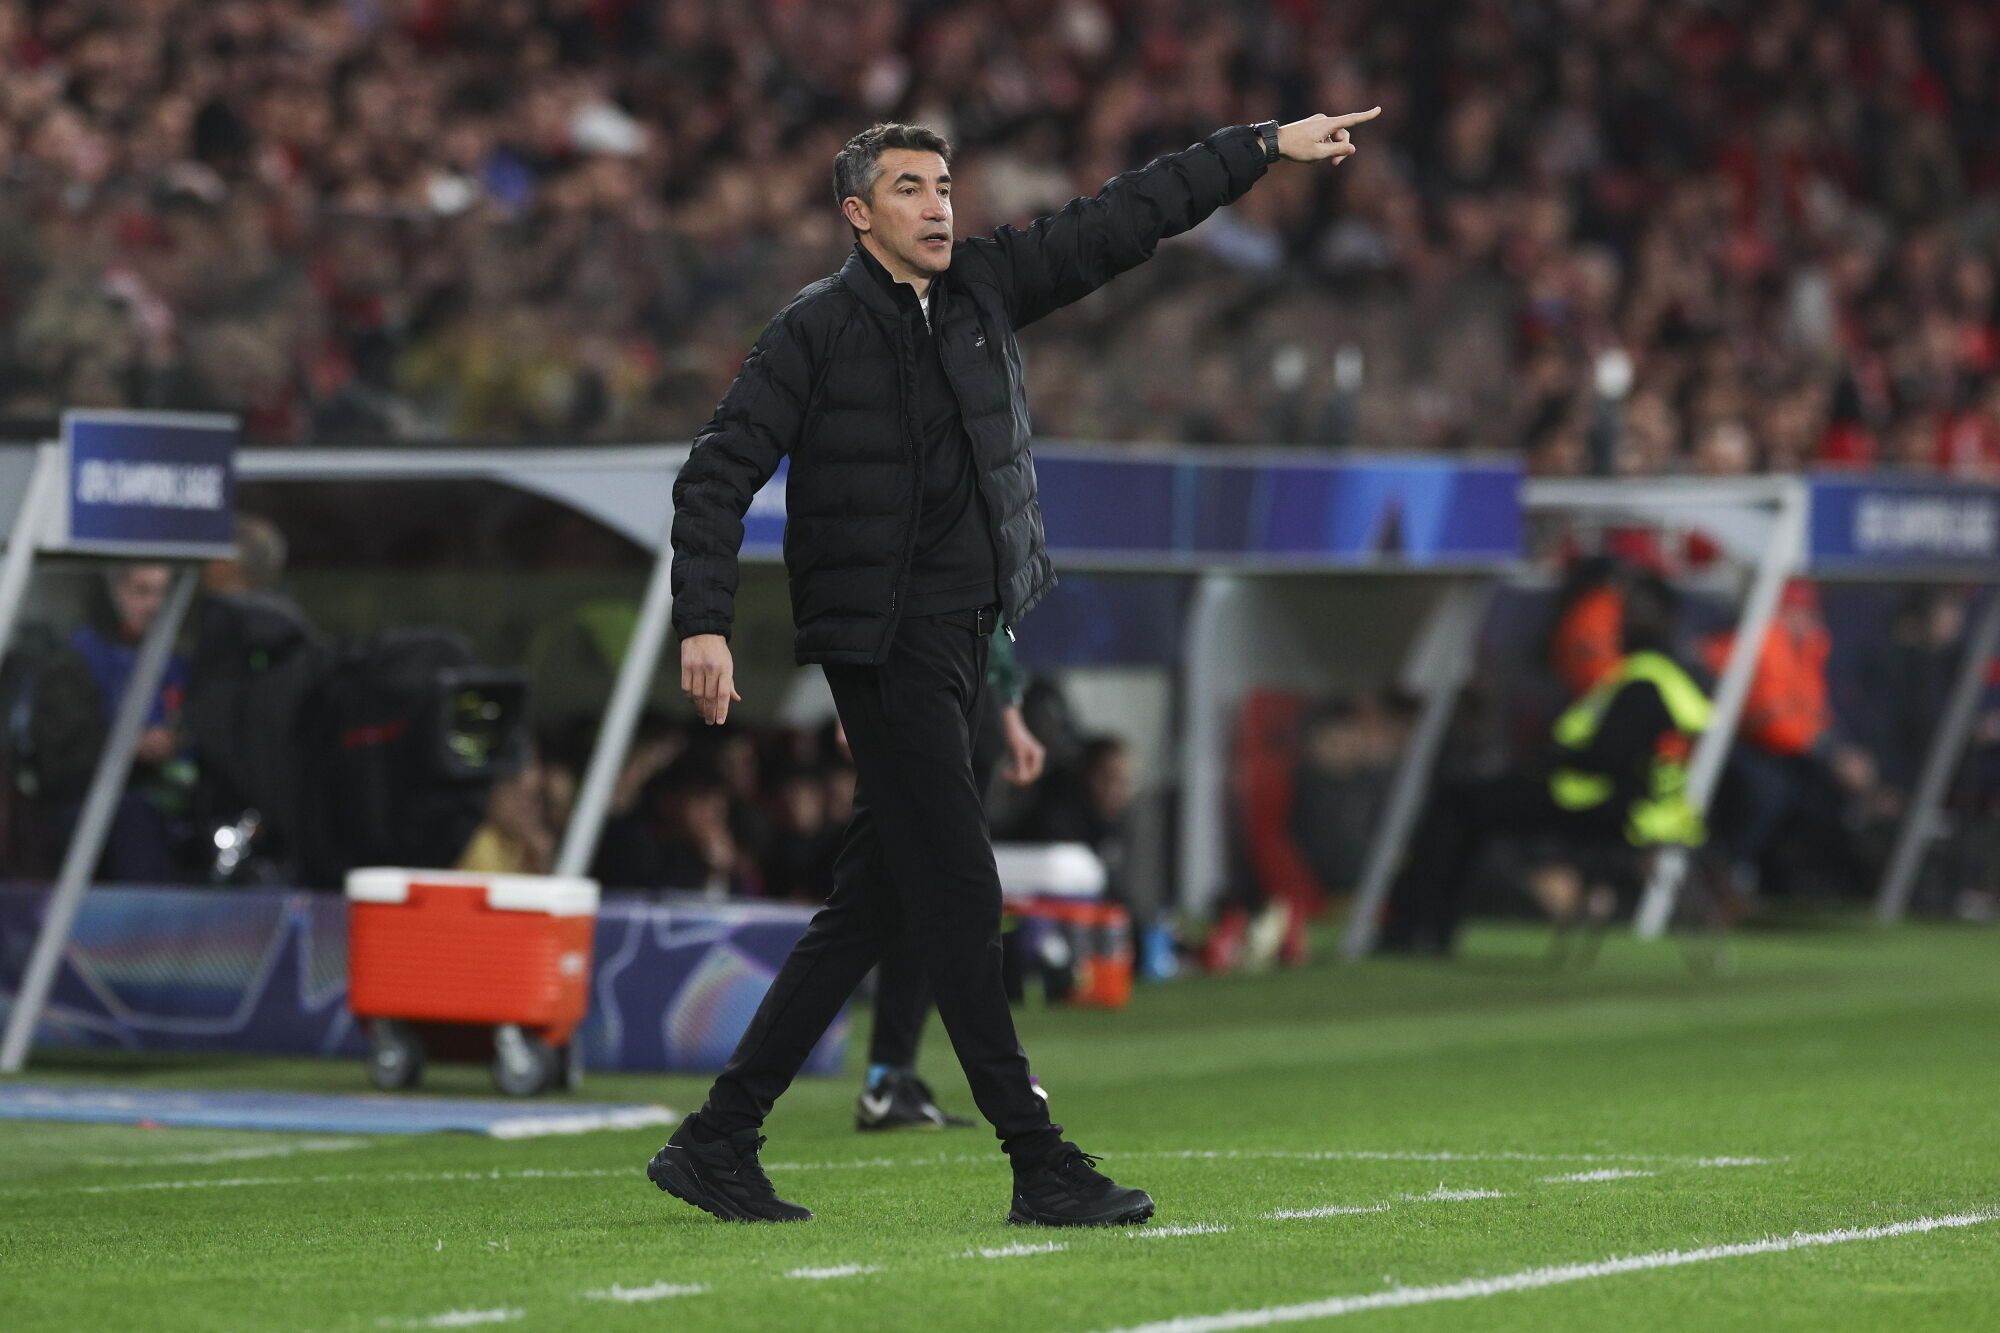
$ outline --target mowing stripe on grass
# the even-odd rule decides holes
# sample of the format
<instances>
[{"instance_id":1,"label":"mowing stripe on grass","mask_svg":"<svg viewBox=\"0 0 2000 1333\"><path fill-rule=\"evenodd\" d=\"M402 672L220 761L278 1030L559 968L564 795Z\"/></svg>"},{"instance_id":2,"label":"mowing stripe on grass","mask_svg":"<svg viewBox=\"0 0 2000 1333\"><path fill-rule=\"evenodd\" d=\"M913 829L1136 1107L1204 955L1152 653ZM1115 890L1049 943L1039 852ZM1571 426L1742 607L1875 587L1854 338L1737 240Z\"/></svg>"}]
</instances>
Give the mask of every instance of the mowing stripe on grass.
<instances>
[{"instance_id":1,"label":"mowing stripe on grass","mask_svg":"<svg viewBox=\"0 0 2000 1333\"><path fill-rule=\"evenodd\" d=\"M1967 1227L2000 1219L2000 1210L1988 1209L1881 1225L1767 1237L1756 1241L1686 1250L1668 1250L1590 1262L1528 1269L1495 1277L1469 1278L1449 1283L1330 1298L1297 1304L1176 1318L1119 1329L1113 1333L1211 1333L1338 1317L1372 1310L1469 1300L1656 1269L1670 1268L1731 1258L1924 1233L1941 1229Z\"/></svg>"},{"instance_id":2,"label":"mowing stripe on grass","mask_svg":"<svg viewBox=\"0 0 2000 1333\"><path fill-rule=\"evenodd\" d=\"M628 1287L615 1283L608 1289L589 1291L584 1294L590 1299L607 1300L625 1303L642 1303L677 1297L704 1294L708 1289L705 1285L658 1282L646 1286Z\"/></svg>"},{"instance_id":3,"label":"mowing stripe on grass","mask_svg":"<svg viewBox=\"0 0 2000 1333\"><path fill-rule=\"evenodd\" d=\"M1626 1179L1655 1177L1657 1173L1651 1171L1608 1168L1591 1171L1544 1176L1540 1178L1542 1183L1598 1183Z\"/></svg>"},{"instance_id":4,"label":"mowing stripe on grass","mask_svg":"<svg viewBox=\"0 0 2000 1333\"><path fill-rule=\"evenodd\" d=\"M827 1267L803 1267L788 1271L786 1277L794 1279L809 1280L830 1280L870 1274L880 1270L875 1266L855 1264Z\"/></svg>"}]
</instances>

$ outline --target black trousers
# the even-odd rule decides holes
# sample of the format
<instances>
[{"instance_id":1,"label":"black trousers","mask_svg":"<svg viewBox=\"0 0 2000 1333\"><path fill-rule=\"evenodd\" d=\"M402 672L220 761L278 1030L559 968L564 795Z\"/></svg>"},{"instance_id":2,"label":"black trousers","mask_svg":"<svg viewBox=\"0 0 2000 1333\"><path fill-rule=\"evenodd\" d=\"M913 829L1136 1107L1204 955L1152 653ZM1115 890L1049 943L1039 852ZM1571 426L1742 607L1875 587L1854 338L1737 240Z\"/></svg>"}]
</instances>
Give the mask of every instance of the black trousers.
<instances>
[{"instance_id":1,"label":"black trousers","mask_svg":"<svg viewBox=\"0 0 2000 1333\"><path fill-rule=\"evenodd\" d=\"M856 805L834 871L833 891L780 971L699 1115L703 1126L722 1135L761 1125L814 1046L871 967L909 930L921 951L939 1011L977 1104L1010 1154L1035 1156L1055 1146L1061 1136L1032 1087L1003 986L1000 889L982 797L972 762L972 731L982 700L989 645L969 612L904 619L881 666L828 665L824 667L857 769Z\"/></svg>"},{"instance_id":2,"label":"black trousers","mask_svg":"<svg viewBox=\"0 0 2000 1333\"><path fill-rule=\"evenodd\" d=\"M1449 780L1438 786L1412 837L1409 854L1392 894L1390 919L1382 937L1387 947L1449 953L1454 944L1477 859L1493 839L1504 836L1555 836L1585 847L1623 841L1624 808L1610 805L1576 812L1557 805L1549 794L1547 777L1522 774L1483 779Z\"/></svg>"},{"instance_id":3,"label":"black trousers","mask_svg":"<svg viewBox=\"0 0 2000 1333\"><path fill-rule=\"evenodd\" d=\"M885 952L880 965L869 1055L869 1064L905 1068L915 1067L932 996L921 944L907 928L902 938ZM979 792L984 797L1006 752L1002 706L992 689L986 689L972 728L972 766Z\"/></svg>"}]
</instances>

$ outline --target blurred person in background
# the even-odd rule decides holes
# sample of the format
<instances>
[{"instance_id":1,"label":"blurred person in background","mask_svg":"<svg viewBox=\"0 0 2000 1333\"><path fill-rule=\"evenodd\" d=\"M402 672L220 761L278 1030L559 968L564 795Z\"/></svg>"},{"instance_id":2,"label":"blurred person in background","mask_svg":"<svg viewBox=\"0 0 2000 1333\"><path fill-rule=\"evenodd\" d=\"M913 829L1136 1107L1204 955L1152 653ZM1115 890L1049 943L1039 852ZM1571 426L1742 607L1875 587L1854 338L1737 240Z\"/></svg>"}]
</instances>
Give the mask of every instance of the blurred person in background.
<instances>
[{"instance_id":1,"label":"blurred person in background","mask_svg":"<svg viewBox=\"0 0 2000 1333\"><path fill-rule=\"evenodd\" d=\"M1481 855L1499 837L1548 837L1577 850L1622 845L1639 854L1661 845L1701 845L1707 835L1686 796L1686 766L1695 738L1708 726L1709 700L1692 675L1672 656L1679 599L1663 579L1649 575L1632 580L1624 591L1619 668L1569 707L1554 725L1553 744L1539 765L1495 777L1448 781L1437 787L1414 834L1392 896L1380 947L1385 951L1445 955L1453 953L1473 871Z\"/></svg>"},{"instance_id":2,"label":"blurred person in background","mask_svg":"<svg viewBox=\"0 0 2000 1333\"><path fill-rule=\"evenodd\" d=\"M491 784L485 819L476 830L453 868L478 873L547 875L553 872L560 829L556 795L551 786L552 772L532 748L518 771Z\"/></svg>"},{"instance_id":3,"label":"blurred person in background","mask_svg":"<svg viewBox=\"0 0 2000 1333\"><path fill-rule=\"evenodd\" d=\"M1384 810L1399 751L1400 728L1390 716L1387 702L1375 694L1357 697L1335 696L1317 704L1302 722L1299 771L1292 820L1294 833L1320 882L1334 893L1351 893L1360 882L1372 836Z\"/></svg>"},{"instance_id":4,"label":"blurred person in background","mask_svg":"<svg viewBox=\"0 0 2000 1333\"><path fill-rule=\"evenodd\" d=\"M646 780L630 811L608 826L598 855L597 878L610 888L693 892L715 899L755 894L763 887L757 865L737 841L729 821L731 791L712 754L689 749Z\"/></svg>"},{"instance_id":5,"label":"blurred person in background","mask_svg":"<svg viewBox=\"0 0 2000 1333\"><path fill-rule=\"evenodd\" d=\"M921 941L911 929L884 953L879 967L867 1072L856 1104L855 1125L861 1131L970 1127L972 1120L943 1111L929 1085L917 1072L918 1051L933 1001L933 989L926 970ZM1021 706L1026 680L1008 634L991 636L986 682L970 743L973 772L982 794L991 790L996 772L1017 788L1033 787L1042 777L1047 751L1027 725ZM835 729L842 751L847 753L844 729ZM1042 1085L1031 1075L1037 1092Z\"/></svg>"},{"instance_id":6,"label":"blurred person in background","mask_svg":"<svg viewBox=\"0 0 2000 1333\"><path fill-rule=\"evenodd\" d=\"M856 244L839 272L808 287L770 322L674 482L673 580L684 689L709 725L722 724L737 696L730 644L744 516L757 492L788 456L786 549L798 661L822 663L860 776L859 797L830 897L787 960L703 1107L685 1121L647 1167L657 1186L724 1219L807 1221L810 1211L780 1199L757 1163L763 1121L856 986L905 930L916 929L943 1020L978 1104L1013 1163L1012 1221L1043 1225L1107 1225L1149 1219L1154 1201L1097 1173L1095 1159L1064 1139L1034 1088L1008 1007L1000 952L1001 892L970 747L994 629L1018 624L1054 584L1036 499L1018 332L1151 258L1158 245L1245 194L1277 160L1337 163L1355 152L1348 128L1375 118L1375 111L1233 127L1121 176L1028 227L955 241L949 143L926 127L883 123L854 136L835 158L834 193Z\"/></svg>"},{"instance_id":7,"label":"blurred person in background","mask_svg":"<svg viewBox=\"0 0 2000 1333\"><path fill-rule=\"evenodd\" d=\"M88 780L136 664L140 644L164 606L174 575L169 565L131 564L112 568L94 588L87 617L68 637L82 676L59 671L46 674L38 689L34 707L72 720L58 724L54 716L37 722L64 739L41 756L48 770L68 776L45 793L51 805L52 852L57 856L75 829ZM184 878L189 831L182 826L196 774L181 731L181 715L191 675L188 660L177 652L170 654L157 692L148 706L125 791L120 795L96 875L104 881L164 884Z\"/></svg>"},{"instance_id":8,"label":"blurred person in background","mask_svg":"<svg viewBox=\"0 0 2000 1333\"><path fill-rule=\"evenodd\" d=\"M1753 890L1782 877L1773 854L1782 839L1805 861L1833 876L1838 891L1852 893L1861 889L1862 859L1853 827L1877 785L1875 765L1866 750L1844 736L1832 711L1827 671L1832 639L1821 616L1816 586L1797 578L1784 588L1779 608L1754 665L1726 777L1727 793L1720 807L1740 889ZM1719 678L1735 645L1734 633L1711 636L1702 647L1708 667Z\"/></svg>"},{"instance_id":9,"label":"blurred person in background","mask_svg":"<svg viewBox=\"0 0 2000 1333\"><path fill-rule=\"evenodd\" d=\"M761 862L766 895L774 899L805 903L821 902L830 888L840 829L828 819L827 777L816 767L799 764L776 771L768 793L771 810L769 841Z\"/></svg>"}]
</instances>

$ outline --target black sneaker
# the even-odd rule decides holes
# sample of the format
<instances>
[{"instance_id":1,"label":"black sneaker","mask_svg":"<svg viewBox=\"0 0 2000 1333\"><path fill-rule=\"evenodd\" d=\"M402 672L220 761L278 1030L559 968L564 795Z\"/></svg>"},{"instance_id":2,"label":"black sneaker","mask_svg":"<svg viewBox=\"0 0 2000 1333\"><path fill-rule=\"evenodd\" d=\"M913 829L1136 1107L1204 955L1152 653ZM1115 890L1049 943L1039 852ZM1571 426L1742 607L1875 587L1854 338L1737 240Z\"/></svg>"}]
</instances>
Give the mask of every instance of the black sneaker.
<instances>
[{"instance_id":1,"label":"black sneaker","mask_svg":"<svg viewBox=\"0 0 2000 1333\"><path fill-rule=\"evenodd\" d=\"M811 1210L778 1198L757 1157L766 1139L754 1129L746 1129L721 1140L705 1143L695 1141L690 1132L691 1116L650 1161L646 1175L662 1190L725 1221L791 1222L812 1220Z\"/></svg>"},{"instance_id":2,"label":"black sneaker","mask_svg":"<svg viewBox=\"0 0 2000 1333\"><path fill-rule=\"evenodd\" d=\"M1057 1151L1030 1165L1015 1165L1013 1201L1008 1220L1017 1224L1052 1226L1108 1226L1145 1222L1156 1209L1153 1199L1143 1191L1120 1186L1094 1169L1099 1159L1065 1142Z\"/></svg>"},{"instance_id":3,"label":"black sneaker","mask_svg":"<svg viewBox=\"0 0 2000 1333\"><path fill-rule=\"evenodd\" d=\"M874 1131L906 1129L936 1129L971 1126L972 1121L948 1114L939 1108L928 1085L913 1073L899 1071L889 1073L873 1089L865 1089L857 1098L855 1123L858 1131Z\"/></svg>"}]
</instances>

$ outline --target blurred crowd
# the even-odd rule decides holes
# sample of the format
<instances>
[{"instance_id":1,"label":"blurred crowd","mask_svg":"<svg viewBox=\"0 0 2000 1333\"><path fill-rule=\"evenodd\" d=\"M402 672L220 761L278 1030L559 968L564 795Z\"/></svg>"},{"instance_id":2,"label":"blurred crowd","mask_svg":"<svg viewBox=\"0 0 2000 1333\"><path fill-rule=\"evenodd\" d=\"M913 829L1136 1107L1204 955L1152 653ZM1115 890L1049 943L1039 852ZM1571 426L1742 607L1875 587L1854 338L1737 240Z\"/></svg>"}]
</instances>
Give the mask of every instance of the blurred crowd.
<instances>
[{"instance_id":1,"label":"blurred crowd","mask_svg":"<svg viewBox=\"0 0 2000 1333\"><path fill-rule=\"evenodd\" d=\"M232 408L261 440L681 438L706 417L768 312L838 261L848 242L828 195L830 159L848 134L879 118L922 120L957 142L961 234L1027 218L1224 124L1383 104L1359 157L1336 173L1280 169L1244 200L1099 297L1048 321L1029 348L1038 431L1056 437L1523 450L1541 472L1740 472L1829 462L2000 474L1994 271L2000 150L1993 6L1884 0L1269 0L1221 5L1180 0L0 0L0 415L40 421L66 405Z\"/></svg>"}]
</instances>

